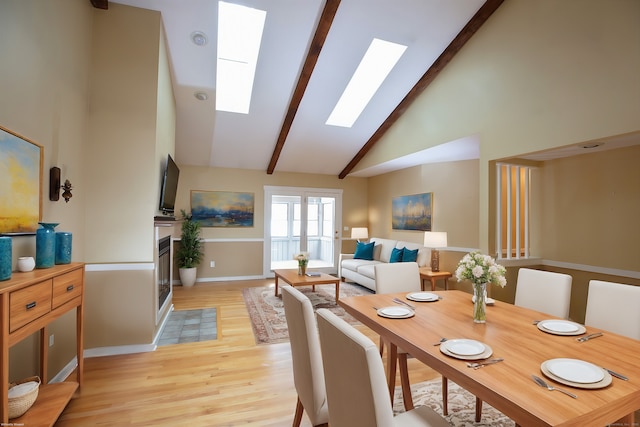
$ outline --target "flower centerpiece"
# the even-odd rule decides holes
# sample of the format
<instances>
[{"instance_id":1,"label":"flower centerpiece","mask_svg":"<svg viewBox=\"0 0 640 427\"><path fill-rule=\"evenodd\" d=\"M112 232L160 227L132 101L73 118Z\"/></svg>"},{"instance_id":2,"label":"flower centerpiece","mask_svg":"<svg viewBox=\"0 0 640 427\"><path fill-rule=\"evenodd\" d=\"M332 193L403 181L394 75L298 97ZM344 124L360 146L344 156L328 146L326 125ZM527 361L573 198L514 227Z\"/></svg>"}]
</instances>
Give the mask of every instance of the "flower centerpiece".
<instances>
[{"instance_id":1,"label":"flower centerpiece","mask_svg":"<svg viewBox=\"0 0 640 427\"><path fill-rule=\"evenodd\" d=\"M467 280L472 282L474 289L474 322L479 323L486 323L486 287L488 283L493 283L502 287L506 286L506 270L504 266L497 264L494 258L476 251L464 256L459 263L455 273L458 281Z\"/></svg>"},{"instance_id":2,"label":"flower centerpiece","mask_svg":"<svg viewBox=\"0 0 640 427\"><path fill-rule=\"evenodd\" d=\"M309 254L306 252L298 252L294 257L294 259L298 261L298 275L304 275L306 274L306 270L309 259Z\"/></svg>"}]
</instances>

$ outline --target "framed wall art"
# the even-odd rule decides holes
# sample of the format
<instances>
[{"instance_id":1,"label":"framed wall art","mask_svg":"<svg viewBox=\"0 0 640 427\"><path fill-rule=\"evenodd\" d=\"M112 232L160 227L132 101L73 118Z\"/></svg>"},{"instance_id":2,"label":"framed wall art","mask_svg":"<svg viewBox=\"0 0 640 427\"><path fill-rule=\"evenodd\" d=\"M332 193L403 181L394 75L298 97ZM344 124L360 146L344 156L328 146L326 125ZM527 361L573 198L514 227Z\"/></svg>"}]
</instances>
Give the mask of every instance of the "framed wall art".
<instances>
[{"instance_id":1,"label":"framed wall art","mask_svg":"<svg viewBox=\"0 0 640 427\"><path fill-rule=\"evenodd\" d=\"M392 228L399 230L408 230L431 231L432 223L432 209L433 193L424 193L420 194L395 197L392 200Z\"/></svg>"},{"instance_id":2,"label":"framed wall art","mask_svg":"<svg viewBox=\"0 0 640 427\"><path fill-rule=\"evenodd\" d=\"M0 234L34 234L38 227L38 223L41 219L42 207L42 185L43 147L36 143L5 128L0 125L0 178L0 229Z\"/></svg>"},{"instance_id":3,"label":"framed wall art","mask_svg":"<svg viewBox=\"0 0 640 427\"><path fill-rule=\"evenodd\" d=\"M191 190L191 211L192 219L199 222L202 227L253 227L254 223L254 193L219 191L203 191Z\"/></svg>"}]
</instances>

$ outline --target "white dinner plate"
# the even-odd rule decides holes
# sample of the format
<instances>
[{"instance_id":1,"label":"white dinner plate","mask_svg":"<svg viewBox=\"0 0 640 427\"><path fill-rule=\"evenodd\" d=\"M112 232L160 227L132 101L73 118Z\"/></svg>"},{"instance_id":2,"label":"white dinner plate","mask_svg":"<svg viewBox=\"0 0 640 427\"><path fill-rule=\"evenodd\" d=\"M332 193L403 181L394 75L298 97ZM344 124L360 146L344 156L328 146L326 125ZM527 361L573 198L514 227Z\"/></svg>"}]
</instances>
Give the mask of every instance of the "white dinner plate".
<instances>
[{"instance_id":1,"label":"white dinner plate","mask_svg":"<svg viewBox=\"0 0 640 427\"><path fill-rule=\"evenodd\" d=\"M576 388L587 389L598 389L603 388L609 386L612 382L612 377L606 370L602 370L603 375L603 379L597 382L591 383L579 383L566 380L553 374L546 366L555 359L551 359L546 361L541 364L541 372L547 377L559 383Z\"/></svg>"},{"instance_id":2,"label":"white dinner plate","mask_svg":"<svg viewBox=\"0 0 640 427\"><path fill-rule=\"evenodd\" d=\"M486 305L494 305L495 303L495 299L487 297L485 300ZM475 295L473 295L471 300L473 304L474 302L475 304Z\"/></svg>"},{"instance_id":3,"label":"white dinner plate","mask_svg":"<svg viewBox=\"0 0 640 427\"><path fill-rule=\"evenodd\" d=\"M396 306L392 306L388 307L384 307L377 310L378 315L383 317L390 318L407 318L411 317L415 315L414 311L406 307Z\"/></svg>"},{"instance_id":4,"label":"white dinner plate","mask_svg":"<svg viewBox=\"0 0 640 427\"><path fill-rule=\"evenodd\" d=\"M415 292L407 295L406 294L406 298L413 301L422 302L429 302L436 301L439 299L438 295L432 293L426 292Z\"/></svg>"},{"instance_id":5,"label":"white dinner plate","mask_svg":"<svg viewBox=\"0 0 640 427\"><path fill-rule=\"evenodd\" d=\"M601 368L588 362L576 359L564 358L550 359L545 365L549 372L560 378L571 382L583 384L594 383L601 381L604 377L605 371Z\"/></svg>"},{"instance_id":6,"label":"white dinner plate","mask_svg":"<svg viewBox=\"0 0 640 427\"><path fill-rule=\"evenodd\" d=\"M558 319L550 319L538 322L537 327L542 331L553 334L558 335L578 335L582 334L587 330L584 326L574 322Z\"/></svg>"},{"instance_id":7,"label":"white dinner plate","mask_svg":"<svg viewBox=\"0 0 640 427\"><path fill-rule=\"evenodd\" d=\"M464 339L455 339L453 340L449 340L440 345L445 346L448 351L457 355L466 356L476 356L483 353L486 349L483 343L474 340Z\"/></svg>"},{"instance_id":8,"label":"white dinner plate","mask_svg":"<svg viewBox=\"0 0 640 427\"><path fill-rule=\"evenodd\" d=\"M440 345L440 351L444 354L448 356L463 360L478 360L490 358L493 353L493 351L491 347L485 344L477 342L484 347L484 351L482 353L473 355L465 355L457 354L449 350L447 344L451 341L460 341L458 340L447 340ZM461 351L458 347L457 351ZM467 341L474 341L472 340L464 340Z\"/></svg>"}]
</instances>

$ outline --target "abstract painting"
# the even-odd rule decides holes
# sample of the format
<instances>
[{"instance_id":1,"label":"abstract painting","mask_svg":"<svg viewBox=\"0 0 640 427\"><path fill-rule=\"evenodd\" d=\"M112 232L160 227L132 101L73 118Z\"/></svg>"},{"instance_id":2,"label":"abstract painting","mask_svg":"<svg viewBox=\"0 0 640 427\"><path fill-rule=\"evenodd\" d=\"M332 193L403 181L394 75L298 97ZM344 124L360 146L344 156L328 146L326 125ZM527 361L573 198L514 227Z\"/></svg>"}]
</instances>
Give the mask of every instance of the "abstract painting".
<instances>
[{"instance_id":1,"label":"abstract painting","mask_svg":"<svg viewBox=\"0 0 640 427\"><path fill-rule=\"evenodd\" d=\"M41 193L42 179L43 147L30 140L0 126L0 186L0 234L34 234L41 218L42 200Z\"/></svg>"},{"instance_id":2,"label":"abstract painting","mask_svg":"<svg viewBox=\"0 0 640 427\"><path fill-rule=\"evenodd\" d=\"M254 223L254 193L219 191L203 191L191 190L191 211L192 219L199 222L202 227L253 227Z\"/></svg>"},{"instance_id":3,"label":"abstract painting","mask_svg":"<svg viewBox=\"0 0 640 427\"><path fill-rule=\"evenodd\" d=\"M433 193L424 193L420 194L395 197L392 200L392 228L400 230L408 230L431 231L432 221L432 205Z\"/></svg>"}]
</instances>

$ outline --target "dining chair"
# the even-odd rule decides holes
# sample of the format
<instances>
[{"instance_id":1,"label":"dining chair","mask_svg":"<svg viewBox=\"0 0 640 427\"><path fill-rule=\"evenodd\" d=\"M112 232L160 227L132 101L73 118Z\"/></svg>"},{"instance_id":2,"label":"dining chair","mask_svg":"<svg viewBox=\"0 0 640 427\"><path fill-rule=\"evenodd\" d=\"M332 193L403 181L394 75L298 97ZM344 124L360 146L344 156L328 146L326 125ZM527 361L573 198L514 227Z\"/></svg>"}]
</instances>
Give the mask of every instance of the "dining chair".
<instances>
[{"instance_id":1,"label":"dining chair","mask_svg":"<svg viewBox=\"0 0 640 427\"><path fill-rule=\"evenodd\" d=\"M520 268L518 272L515 295L515 305L543 312L560 318L567 319L569 314L572 280L572 276L567 274L524 268Z\"/></svg>"},{"instance_id":2,"label":"dining chair","mask_svg":"<svg viewBox=\"0 0 640 427\"><path fill-rule=\"evenodd\" d=\"M585 318L585 325L607 330L621 335L640 340L640 290L640 286L595 280L591 280L589 284Z\"/></svg>"},{"instance_id":3,"label":"dining chair","mask_svg":"<svg viewBox=\"0 0 640 427\"><path fill-rule=\"evenodd\" d=\"M355 328L327 309L317 309L317 317L329 409L329 423L331 427L401 427L440 427L449 426L448 422L429 407L423 406L401 413L394 417L391 402L388 395L384 367L375 343Z\"/></svg>"},{"instance_id":4,"label":"dining chair","mask_svg":"<svg viewBox=\"0 0 640 427\"><path fill-rule=\"evenodd\" d=\"M329 418L320 345L313 307L309 299L303 293L291 286L285 285L281 290L290 341L295 386L298 396L293 424L293 427L298 427L301 423L303 412L307 414L313 426L320 426L327 427Z\"/></svg>"},{"instance_id":5,"label":"dining chair","mask_svg":"<svg viewBox=\"0 0 640 427\"><path fill-rule=\"evenodd\" d=\"M566 274L526 268L520 268L517 277L514 305L519 306L546 313L560 318L567 319L569 315L572 281L572 276ZM476 422L480 421L482 409L482 400L476 398Z\"/></svg>"},{"instance_id":6,"label":"dining chair","mask_svg":"<svg viewBox=\"0 0 640 427\"><path fill-rule=\"evenodd\" d=\"M378 264L374 266L374 270L377 294L383 294L401 292L416 292L421 290L421 282L418 264L414 262L407 262L405 263L392 263ZM401 381L401 386L403 399L405 410L409 410L414 408L411 392L408 371L408 366L407 362L408 356L407 352L397 347L397 358L390 362L388 367L389 371L389 378L395 378L396 370L396 360L398 363ZM392 399L394 395L395 381L389 383L389 391ZM385 341L381 336L379 350L381 357L385 346Z\"/></svg>"}]
</instances>

